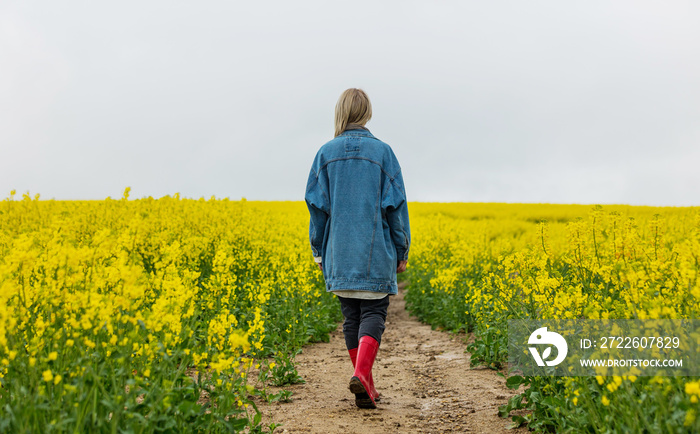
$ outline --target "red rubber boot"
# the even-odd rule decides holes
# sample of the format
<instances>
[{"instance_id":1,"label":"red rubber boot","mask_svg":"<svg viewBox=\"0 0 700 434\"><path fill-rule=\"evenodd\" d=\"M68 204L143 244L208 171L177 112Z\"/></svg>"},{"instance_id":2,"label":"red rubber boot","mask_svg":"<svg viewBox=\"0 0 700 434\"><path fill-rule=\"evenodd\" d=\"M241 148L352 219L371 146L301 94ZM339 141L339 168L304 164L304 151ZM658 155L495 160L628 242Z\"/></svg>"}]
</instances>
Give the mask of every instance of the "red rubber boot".
<instances>
[{"instance_id":1,"label":"red rubber boot","mask_svg":"<svg viewBox=\"0 0 700 434\"><path fill-rule=\"evenodd\" d=\"M379 344L375 339L369 336L363 336L360 340L357 355L355 370L354 374L350 381L349 388L352 393L355 394L356 404L359 408L376 408L375 402L371 394L370 380L372 367L378 350Z\"/></svg>"},{"instance_id":2,"label":"red rubber boot","mask_svg":"<svg viewBox=\"0 0 700 434\"><path fill-rule=\"evenodd\" d=\"M370 391L375 402L380 402L381 400L379 393L376 389L374 385L372 373L370 373ZM348 350L352 363L354 369L356 365L357 353L358 349L356 348Z\"/></svg>"}]
</instances>

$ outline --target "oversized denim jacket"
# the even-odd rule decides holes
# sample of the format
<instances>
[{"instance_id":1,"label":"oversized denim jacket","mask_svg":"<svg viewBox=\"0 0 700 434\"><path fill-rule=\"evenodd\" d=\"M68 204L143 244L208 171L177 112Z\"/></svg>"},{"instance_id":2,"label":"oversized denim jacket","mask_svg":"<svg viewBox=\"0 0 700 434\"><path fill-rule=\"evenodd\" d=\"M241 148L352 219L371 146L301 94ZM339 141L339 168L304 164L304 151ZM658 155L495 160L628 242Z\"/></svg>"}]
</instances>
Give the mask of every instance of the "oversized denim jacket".
<instances>
[{"instance_id":1,"label":"oversized denim jacket","mask_svg":"<svg viewBox=\"0 0 700 434\"><path fill-rule=\"evenodd\" d=\"M391 148L385 143L376 138L366 129L354 129L346 131L321 147L314 160L308 180L305 197L310 214L310 243L314 257L321 257L327 290L363 290L392 294L397 294L396 271L398 260L408 260L410 241L409 219L405 191L400 166Z\"/></svg>"}]
</instances>

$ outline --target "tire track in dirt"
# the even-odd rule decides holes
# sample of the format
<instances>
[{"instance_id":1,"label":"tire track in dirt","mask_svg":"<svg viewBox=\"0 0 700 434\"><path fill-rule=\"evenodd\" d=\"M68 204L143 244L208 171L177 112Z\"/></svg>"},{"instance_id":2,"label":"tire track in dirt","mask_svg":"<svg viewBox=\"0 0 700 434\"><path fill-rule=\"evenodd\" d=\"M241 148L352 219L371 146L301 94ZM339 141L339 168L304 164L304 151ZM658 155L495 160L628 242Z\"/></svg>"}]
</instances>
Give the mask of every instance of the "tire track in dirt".
<instances>
[{"instance_id":1,"label":"tire track in dirt","mask_svg":"<svg viewBox=\"0 0 700 434\"><path fill-rule=\"evenodd\" d=\"M354 403L354 395L349 392L348 383L353 371L344 343L341 326L331 334L330 343L320 343L307 346L296 358L298 371L307 383L283 387L293 392L292 402L262 405L266 414L264 421L284 424L273 433L445 433L523 433L527 429L508 430L511 420L498 417L498 406L506 403L513 392L505 387L505 380L490 369L469 369L469 357L461 337L434 330L410 316L406 310L402 286L398 295L392 297L386 323L386 328L373 370L376 386L383 399L374 410L358 409ZM271 388L272 393L283 388Z\"/></svg>"}]
</instances>

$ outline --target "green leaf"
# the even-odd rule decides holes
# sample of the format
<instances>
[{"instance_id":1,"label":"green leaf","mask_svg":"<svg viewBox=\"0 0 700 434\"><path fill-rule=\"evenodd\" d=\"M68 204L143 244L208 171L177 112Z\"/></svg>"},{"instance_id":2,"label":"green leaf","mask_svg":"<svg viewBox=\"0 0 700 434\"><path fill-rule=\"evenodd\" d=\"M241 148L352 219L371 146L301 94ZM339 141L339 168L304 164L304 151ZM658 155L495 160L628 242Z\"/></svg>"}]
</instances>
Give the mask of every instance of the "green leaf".
<instances>
[{"instance_id":1,"label":"green leaf","mask_svg":"<svg viewBox=\"0 0 700 434\"><path fill-rule=\"evenodd\" d=\"M507 428L509 429L513 429L518 428L522 426L526 423L526 419L522 416L518 415L513 415L515 416L512 416L513 424Z\"/></svg>"},{"instance_id":2,"label":"green leaf","mask_svg":"<svg viewBox=\"0 0 700 434\"><path fill-rule=\"evenodd\" d=\"M506 386L510 389L515 389L519 388L521 384L526 384L530 382L526 379L526 378L519 375L515 375L515 376L508 377L506 381Z\"/></svg>"}]
</instances>

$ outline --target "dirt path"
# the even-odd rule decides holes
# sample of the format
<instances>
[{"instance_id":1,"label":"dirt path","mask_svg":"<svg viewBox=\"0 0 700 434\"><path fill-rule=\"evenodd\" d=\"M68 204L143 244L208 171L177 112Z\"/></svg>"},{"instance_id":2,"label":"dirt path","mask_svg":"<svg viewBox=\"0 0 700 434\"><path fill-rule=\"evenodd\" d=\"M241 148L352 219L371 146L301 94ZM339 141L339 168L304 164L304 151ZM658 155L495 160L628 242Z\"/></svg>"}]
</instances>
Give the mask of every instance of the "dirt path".
<instances>
[{"instance_id":1,"label":"dirt path","mask_svg":"<svg viewBox=\"0 0 700 434\"><path fill-rule=\"evenodd\" d=\"M266 411L272 413L272 421L284 424L274 433L441 433L445 432L508 433L523 433L526 429L508 430L511 421L497 416L498 406L505 403L513 393L505 387L505 380L490 369L469 369L469 354L465 353L465 345L460 338L435 330L411 317L406 310L402 289L398 295L392 298L387 319L387 325L373 370L376 386L383 398L374 411L355 408L354 397L348 390L348 383L352 373L352 366L345 348L341 327L332 333L329 342L308 346L297 357L298 371L307 383L284 387L293 392L293 403L273 403Z\"/></svg>"}]
</instances>

